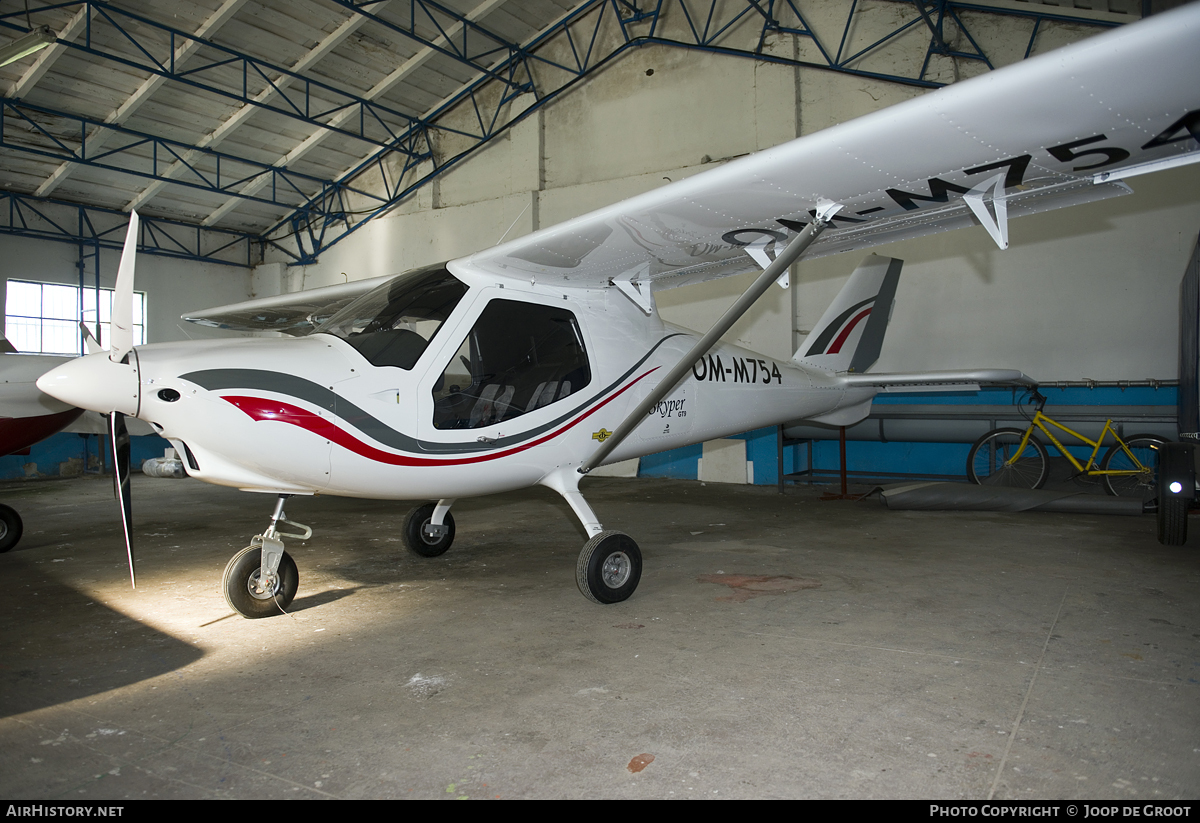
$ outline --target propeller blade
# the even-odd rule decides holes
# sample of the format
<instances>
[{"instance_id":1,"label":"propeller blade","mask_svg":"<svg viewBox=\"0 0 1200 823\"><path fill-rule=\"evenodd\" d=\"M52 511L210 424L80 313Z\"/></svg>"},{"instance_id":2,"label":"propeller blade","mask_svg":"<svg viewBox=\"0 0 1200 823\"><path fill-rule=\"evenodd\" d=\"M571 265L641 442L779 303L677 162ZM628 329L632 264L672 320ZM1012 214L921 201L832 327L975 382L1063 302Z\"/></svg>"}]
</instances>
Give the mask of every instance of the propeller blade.
<instances>
[{"instance_id":1,"label":"propeller blade","mask_svg":"<svg viewBox=\"0 0 1200 823\"><path fill-rule=\"evenodd\" d=\"M83 321L79 321L79 326L88 354L92 354L103 350L102 346Z\"/></svg>"},{"instance_id":2,"label":"propeller blade","mask_svg":"<svg viewBox=\"0 0 1200 823\"><path fill-rule=\"evenodd\" d=\"M109 338L110 360L119 364L133 348L133 293L139 220L138 214L135 210L131 215L114 290Z\"/></svg>"},{"instance_id":3,"label":"propeller blade","mask_svg":"<svg viewBox=\"0 0 1200 823\"><path fill-rule=\"evenodd\" d=\"M113 449L114 465L114 480L117 496L120 503L132 585L136 589L133 542L130 477L131 473L130 440L125 421L125 415L120 412L111 412L109 419L109 429Z\"/></svg>"}]
</instances>

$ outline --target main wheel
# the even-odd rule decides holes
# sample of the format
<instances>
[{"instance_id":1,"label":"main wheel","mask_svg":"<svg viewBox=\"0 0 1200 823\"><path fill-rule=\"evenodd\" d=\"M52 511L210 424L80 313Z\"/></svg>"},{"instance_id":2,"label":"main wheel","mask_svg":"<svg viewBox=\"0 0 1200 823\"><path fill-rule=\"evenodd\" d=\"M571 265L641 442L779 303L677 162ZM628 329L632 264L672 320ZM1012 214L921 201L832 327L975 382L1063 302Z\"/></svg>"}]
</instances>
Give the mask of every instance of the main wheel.
<instances>
[{"instance_id":1,"label":"main wheel","mask_svg":"<svg viewBox=\"0 0 1200 823\"><path fill-rule=\"evenodd\" d=\"M642 559L639 547L628 535L614 531L604 531L590 539L583 547L577 565L577 584L584 596L596 603L609 604L623 601L630 597L639 583L642 569Z\"/></svg>"},{"instance_id":2,"label":"main wheel","mask_svg":"<svg viewBox=\"0 0 1200 823\"><path fill-rule=\"evenodd\" d=\"M1159 456L1162 446L1168 441L1155 435L1140 434L1125 439L1125 444L1141 468L1133 461L1119 443L1110 448L1101 461L1101 468L1105 470L1136 471L1134 475L1103 475L1104 486L1110 495L1125 497L1134 497L1147 501L1157 497L1157 483L1156 479Z\"/></svg>"},{"instance_id":3,"label":"main wheel","mask_svg":"<svg viewBox=\"0 0 1200 823\"><path fill-rule=\"evenodd\" d=\"M969 451L967 462L967 473L970 481L977 484L1029 489L1039 489L1044 485L1048 476L1049 462L1046 447L1031 433L1025 446L1016 462L1008 463L1016 453L1025 434L1024 430L1012 428L1003 428L991 431L976 441Z\"/></svg>"},{"instance_id":4,"label":"main wheel","mask_svg":"<svg viewBox=\"0 0 1200 823\"><path fill-rule=\"evenodd\" d=\"M222 587L227 603L234 611L249 619L268 617L282 613L292 602L298 590L298 571L294 560L286 552L282 555L274 588L268 588L260 584L261 561L261 547L251 546L234 555L227 565L223 574Z\"/></svg>"},{"instance_id":5,"label":"main wheel","mask_svg":"<svg viewBox=\"0 0 1200 823\"><path fill-rule=\"evenodd\" d=\"M1175 546L1183 545L1187 539L1187 523L1189 503L1188 499L1165 495L1159 498L1156 515L1157 523L1158 540L1161 544Z\"/></svg>"},{"instance_id":6,"label":"main wheel","mask_svg":"<svg viewBox=\"0 0 1200 823\"><path fill-rule=\"evenodd\" d=\"M455 534L454 520L450 512L446 513L443 523L448 529L441 537L431 537L425 533L424 527L431 522L435 504L430 503L412 510L407 517L403 527L403 538L406 546L415 553L424 557L434 557L442 555L451 547Z\"/></svg>"},{"instance_id":7,"label":"main wheel","mask_svg":"<svg viewBox=\"0 0 1200 823\"><path fill-rule=\"evenodd\" d=\"M16 546L20 540L23 532L23 524L19 515L15 510L8 506L0 504L0 553L6 552Z\"/></svg>"}]
</instances>

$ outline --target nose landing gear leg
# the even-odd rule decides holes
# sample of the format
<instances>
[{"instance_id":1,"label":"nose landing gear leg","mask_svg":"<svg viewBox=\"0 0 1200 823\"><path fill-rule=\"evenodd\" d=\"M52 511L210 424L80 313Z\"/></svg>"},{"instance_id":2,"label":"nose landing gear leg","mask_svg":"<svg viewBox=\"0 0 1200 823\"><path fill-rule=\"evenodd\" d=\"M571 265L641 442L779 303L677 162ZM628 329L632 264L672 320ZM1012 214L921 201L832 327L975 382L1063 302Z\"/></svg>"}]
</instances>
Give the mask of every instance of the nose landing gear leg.
<instances>
[{"instance_id":1,"label":"nose landing gear leg","mask_svg":"<svg viewBox=\"0 0 1200 823\"><path fill-rule=\"evenodd\" d=\"M252 538L251 545L236 554L229 562L223 574L222 589L229 606L244 617L254 619L285 612L298 591L298 572L295 562L286 552L281 538L286 537L307 540L312 536L312 528L287 520L283 511L284 501L291 495L279 495L269 526L263 533ZM300 533L281 532L277 527L281 522L301 529Z\"/></svg>"}]
</instances>

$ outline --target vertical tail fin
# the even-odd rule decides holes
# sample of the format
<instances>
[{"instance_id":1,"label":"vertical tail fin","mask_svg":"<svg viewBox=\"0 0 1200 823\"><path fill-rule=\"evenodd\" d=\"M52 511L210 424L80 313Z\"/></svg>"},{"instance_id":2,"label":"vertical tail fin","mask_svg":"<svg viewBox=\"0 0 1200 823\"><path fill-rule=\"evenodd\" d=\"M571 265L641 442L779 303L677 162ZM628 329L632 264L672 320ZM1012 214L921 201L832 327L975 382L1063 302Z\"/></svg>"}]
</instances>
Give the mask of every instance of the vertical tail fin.
<instances>
[{"instance_id":1,"label":"vertical tail fin","mask_svg":"<svg viewBox=\"0 0 1200 823\"><path fill-rule=\"evenodd\" d=\"M879 356L888 322L903 261L871 254L854 272L793 358L797 362L832 371L861 373L869 368Z\"/></svg>"}]
</instances>

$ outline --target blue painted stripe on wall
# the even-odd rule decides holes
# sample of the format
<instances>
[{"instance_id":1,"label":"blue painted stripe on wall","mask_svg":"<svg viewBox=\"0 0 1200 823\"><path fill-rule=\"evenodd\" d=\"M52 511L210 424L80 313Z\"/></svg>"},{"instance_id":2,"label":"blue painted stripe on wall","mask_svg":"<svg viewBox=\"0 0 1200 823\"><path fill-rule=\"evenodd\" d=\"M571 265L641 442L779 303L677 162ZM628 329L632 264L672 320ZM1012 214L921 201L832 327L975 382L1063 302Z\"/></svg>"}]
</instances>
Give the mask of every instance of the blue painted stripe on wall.
<instances>
[{"instance_id":1,"label":"blue painted stripe on wall","mask_svg":"<svg viewBox=\"0 0 1200 823\"><path fill-rule=\"evenodd\" d=\"M29 455L9 455L0 457L0 480L15 480L36 477L54 477L78 473L84 462L85 454L87 467L94 472L98 464L97 448L102 439L95 435L85 435L60 432L32 446ZM146 459L163 456L164 450L171 447L169 442L157 435L131 436L131 460L135 471L140 471L141 463ZM105 463L108 472L112 470L112 455L106 452ZM110 448L106 436L103 440L105 450Z\"/></svg>"},{"instance_id":2,"label":"blue painted stripe on wall","mask_svg":"<svg viewBox=\"0 0 1200 823\"><path fill-rule=\"evenodd\" d=\"M850 441L847 445L847 470L884 474L921 474L965 476L965 462L971 444ZM1177 387L1085 387L1043 388L1049 414L1058 405L1086 406L1139 405L1175 406L1178 396ZM941 392L921 394L880 394L875 400L876 405L933 404L956 405L1011 405L1023 395L1024 389L990 388L972 392ZM702 444L642 457L639 476L697 480ZM754 462L754 484L772 485L777 482L776 435L774 426L732 436L747 441L747 459ZM838 443L835 439L815 443L812 467L819 470L836 471L840 468ZM808 468L807 445L786 447L784 454L784 472L791 473ZM1090 450L1074 450L1085 458Z\"/></svg>"}]
</instances>

